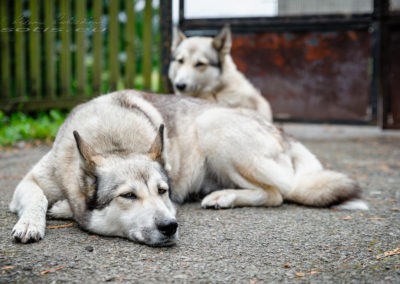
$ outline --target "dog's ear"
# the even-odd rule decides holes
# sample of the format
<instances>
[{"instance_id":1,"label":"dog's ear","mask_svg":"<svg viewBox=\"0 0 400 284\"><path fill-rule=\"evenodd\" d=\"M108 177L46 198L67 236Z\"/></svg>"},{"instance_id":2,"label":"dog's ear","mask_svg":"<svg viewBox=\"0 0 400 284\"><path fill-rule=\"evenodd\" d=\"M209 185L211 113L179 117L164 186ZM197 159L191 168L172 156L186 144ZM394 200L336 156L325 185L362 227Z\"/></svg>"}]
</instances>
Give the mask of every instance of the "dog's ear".
<instances>
[{"instance_id":1,"label":"dog's ear","mask_svg":"<svg viewBox=\"0 0 400 284\"><path fill-rule=\"evenodd\" d=\"M149 155L151 159L160 162L163 166L164 164L163 156L164 144L164 124L161 124L158 131L154 141L151 146L149 151Z\"/></svg>"},{"instance_id":2,"label":"dog's ear","mask_svg":"<svg viewBox=\"0 0 400 284\"><path fill-rule=\"evenodd\" d=\"M232 42L231 35L230 27L227 23L220 32L219 34L214 37L212 42L212 46L222 54L229 54L231 49Z\"/></svg>"},{"instance_id":3,"label":"dog's ear","mask_svg":"<svg viewBox=\"0 0 400 284\"><path fill-rule=\"evenodd\" d=\"M73 133L78 150L79 153L85 169L91 172L95 169L95 167L101 164L103 160L103 157L94 151L94 149L82 139L78 132L79 131L74 130Z\"/></svg>"},{"instance_id":4,"label":"dog's ear","mask_svg":"<svg viewBox=\"0 0 400 284\"><path fill-rule=\"evenodd\" d=\"M181 42L187 38L181 30L175 25L173 29L173 35L171 47L171 51L174 52Z\"/></svg>"}]
</instances>

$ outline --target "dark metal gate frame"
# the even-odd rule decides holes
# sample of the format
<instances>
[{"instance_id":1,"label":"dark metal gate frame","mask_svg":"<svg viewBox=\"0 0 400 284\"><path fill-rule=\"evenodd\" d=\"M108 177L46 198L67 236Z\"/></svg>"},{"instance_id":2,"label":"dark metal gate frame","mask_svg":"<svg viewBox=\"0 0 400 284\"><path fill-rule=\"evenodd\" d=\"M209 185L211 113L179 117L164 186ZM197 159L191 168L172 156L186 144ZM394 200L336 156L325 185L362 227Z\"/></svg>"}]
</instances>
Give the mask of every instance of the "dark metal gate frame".
<instances>
[{"instance_id":1,"label":"dark metal gate frame","mask_svg":"<svg viewBox=\"0 0 400 284\"><path fill-rule=\"evenodd\" d=\"M274 32L291 31L315 31L338 30L369 30L371 33L371 56L373 60L370 101L372 116L372 123L376 123L383 128L400 128L400 121L392 123L388 122L388 117L391 111L390 96L388 92L388 84L385 76L388 72L386 63L390 60L386 54L389 33L391 28L400 26L400 16L389 12L389 4L390 0L374 0L373 13L352 15L336 15L273 17L235 18L185 19L184 12L185 5L184 0L179 0L179 27L190 35L198 34L200 30L202 35L212 35L226 23L230 24L233 31L270 31ZM160 1L162 22L162 58L163 62L162 73L162 78L165 86L169 86L168 75L168 68L170 57L171 33L172 29L172 1Z\"/></svg>"}]
</instances>

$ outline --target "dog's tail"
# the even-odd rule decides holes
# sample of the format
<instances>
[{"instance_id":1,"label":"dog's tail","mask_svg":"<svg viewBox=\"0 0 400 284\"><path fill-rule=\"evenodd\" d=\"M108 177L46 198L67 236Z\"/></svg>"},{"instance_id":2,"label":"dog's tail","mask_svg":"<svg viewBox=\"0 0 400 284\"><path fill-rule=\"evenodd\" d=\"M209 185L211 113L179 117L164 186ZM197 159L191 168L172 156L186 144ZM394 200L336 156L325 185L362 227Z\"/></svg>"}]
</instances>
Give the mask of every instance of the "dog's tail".
<instances>
[{"instance_id":1,"label":"dog's tail","mask_svg":"<svg viewBox=\"0 0 400 284\"><path fill-rule=\"evenodd\" d=\"M361 189L357 182L349 177L341 173L324 169L318 160L308 149L298 142L292 142L290 149L293 167L295 172L295 183L293 188L286 198L287 199L296 203L318 207L333 207L338 209L353 210L367 210L369 205L361 199Z\"/></svg>"}]
</instances>

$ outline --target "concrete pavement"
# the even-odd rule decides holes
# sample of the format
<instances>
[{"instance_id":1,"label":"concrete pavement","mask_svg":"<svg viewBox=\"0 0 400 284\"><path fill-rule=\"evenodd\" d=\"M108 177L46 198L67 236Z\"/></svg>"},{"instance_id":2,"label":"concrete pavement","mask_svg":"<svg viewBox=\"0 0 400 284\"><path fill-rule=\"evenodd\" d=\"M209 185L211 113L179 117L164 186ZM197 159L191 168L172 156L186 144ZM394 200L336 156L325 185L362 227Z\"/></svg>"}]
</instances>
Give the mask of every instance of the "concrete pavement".
<instances>
[{"instance_id":1,"label":"concrete pavement","mask_svg":"<svg viewBox=\"0 0 400 284\"><path fill-rule=\"evenodd\" d=\"M365 199L370 203L370 210L365 212L353 212L308 208L287 203L279 208L244 208L228 210L203 210L198 203L188 204L178 208L178 220L180 227L180 240L177 246L170 248L152 248L130 242L124 239L101 237L82 231L69 221L49 220L45 238L37 243L25 245L13 243L9 235L17 217L8 211L8 204L15 186L29 169L49 148L44 146L0 152L0 283L131 283L316 283L400 283L400 254L395 253L400 246L400 134L392 132L382 132L376 128L342 127L323 125L288 125L282 127L305 143L321 160L329 168L345 172L357 179L363 187Z\"/></svg>"}]
</instances>

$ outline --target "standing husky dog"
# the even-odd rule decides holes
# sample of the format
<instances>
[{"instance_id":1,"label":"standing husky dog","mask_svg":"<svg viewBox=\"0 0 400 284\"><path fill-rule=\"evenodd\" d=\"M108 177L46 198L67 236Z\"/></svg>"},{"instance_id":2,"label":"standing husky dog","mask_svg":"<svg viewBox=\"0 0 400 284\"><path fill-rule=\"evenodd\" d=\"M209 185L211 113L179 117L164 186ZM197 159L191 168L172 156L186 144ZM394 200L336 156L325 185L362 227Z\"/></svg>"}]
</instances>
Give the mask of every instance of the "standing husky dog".
<instances>
[{"instance_id":1,"label":"standing husky dog","mask_svg":"<svg viewBox=\"0 0 400 284\"><path fill-rule=\"evenodd\" d=\"M82 228L98 234L125 237L138 242L154 246L173 245L177 238L177 225L174 208L170 201L183 202L193 196L205 196L201 204L203 208L228 208L242 206L279 206L285 200L316 207L336 206L346 209L367 209L367 205L359 199L360 189L356 182L343 174L323 169L316 157L300 143L286 136L257 113L251 110L228 108L201 100L186 97L154 95L132 91L120 91L97 98L76 108L61 128L50 152L42 158L17 186L10 208L19 214L19 219L12 232L14 239L23 242L36 241L44 237L46 212L49 207L49 215L55 217L73 217Z\"/></svg>"},{"instance_id":2,"label":"standing husky dog","mask_svg":"<svg viewBox=\"0 0 400 284\"><path fill-rule=\"evenodd\" d=\"M231 33L229 27L225 26L219 34L215 38L207 37L192 37L188 38L180 31L176 28L171 49L172 53L172 61L169 68L169 77L172 83L175 93L204 99L222 104L231 107L240 107L254 109L262 115L269 121L272 121L272 114L270 106L268 102L252 84L237 69L230 54L231 44Z\"/></svg>"}]
</instances>

